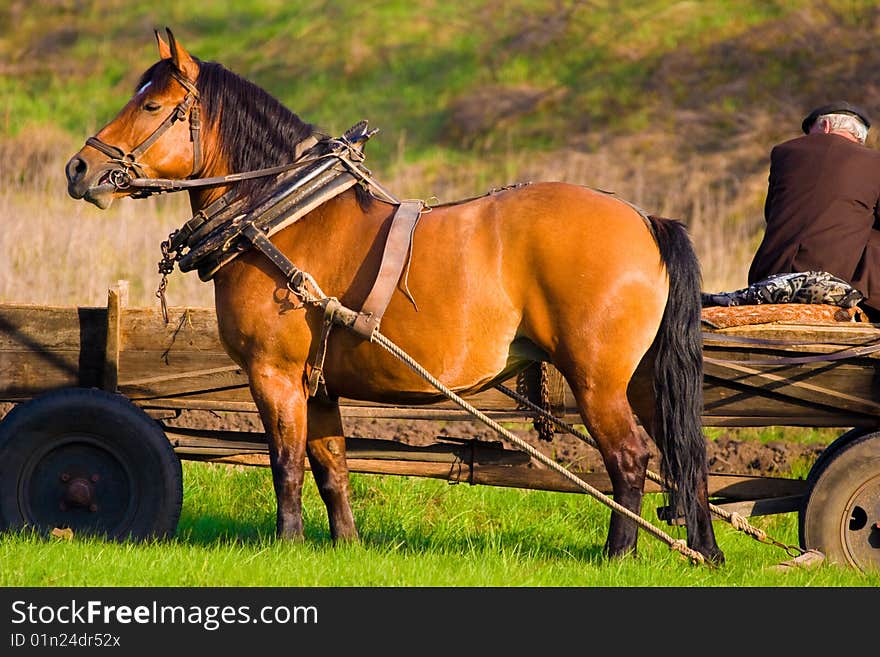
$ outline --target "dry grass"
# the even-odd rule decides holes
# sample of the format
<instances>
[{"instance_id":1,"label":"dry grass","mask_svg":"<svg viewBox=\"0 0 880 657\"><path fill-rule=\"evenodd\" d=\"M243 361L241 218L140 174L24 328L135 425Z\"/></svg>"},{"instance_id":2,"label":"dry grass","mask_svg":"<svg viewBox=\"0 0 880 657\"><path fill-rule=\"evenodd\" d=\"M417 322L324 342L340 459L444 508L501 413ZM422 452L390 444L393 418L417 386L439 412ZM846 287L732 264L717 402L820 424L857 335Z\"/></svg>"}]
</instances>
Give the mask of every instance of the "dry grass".
<instances>
[{"instance_id":1,"label":"dry grass","mask_svg":"<svg viewBox=\"0 0 880 657\"><path fill-rule=\"evenodd\" d=\"M159 279L157 264L160 258L160 243L190 215L187 199L179 195L134 201L126 198L104 211L67 196L63 164L80 146L64 135L35 129L25 131L16 138L0 142L0 216L3 220L3 229L0 233L0 252L5 255L0 266L0 301L52 305L104 306L108 287L118 279L126 279L130 282L131 304L152 305L158 303L154 295ZM185 276L176 271L169 282L169 304L208 306L213 303L211 287L199 281L196 275Z\"/></svg>"},{"instance_id":2,"label":"dry grass","mask_svg":"<svg viewBox=\"0 0 880 657\"><path fill-rule=\"evenodd\" d=\"M191 216L186 196L179 194L140 200L122 199L105 212L67 196L63 170L66 159L80 146L68 136L43 129L28 130L0 144L0 215L5 229L0 233L0 252L6 255L0 264L0 302L57 305L104 306L108 287L119 278L129 280L132 305L155 306L160 241ZM764 180L738 180L710 157L693 158L682 164L661 159L662 145L656 144L649 148L619 141L591 152L571 150L535 158L512 150L497 162L483 160L454 166L394 165L387 176L375 171L381 181L401 197L432 197L447 201L483 193L491 188L528 180L565 180L615 192L650 212L681 219L689 226L704 269L704 289L718 291L742 286L761 222L760 215ZM174 273L169 281L168 300L173 305L211 306L213 301L211 284L202 283L194 273Z\"/></svg>"}]
</instances>

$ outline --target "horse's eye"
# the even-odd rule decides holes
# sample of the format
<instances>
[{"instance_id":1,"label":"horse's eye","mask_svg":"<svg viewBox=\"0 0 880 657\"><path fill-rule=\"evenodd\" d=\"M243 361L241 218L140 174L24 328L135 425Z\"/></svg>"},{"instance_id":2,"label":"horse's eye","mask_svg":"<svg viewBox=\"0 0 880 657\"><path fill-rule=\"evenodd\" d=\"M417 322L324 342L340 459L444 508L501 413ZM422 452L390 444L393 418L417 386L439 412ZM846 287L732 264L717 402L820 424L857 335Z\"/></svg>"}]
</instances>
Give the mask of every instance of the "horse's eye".
<instances>
[{"instance_id":1,"label":"horse's eye","mask_svg":"<svg viewBox=\"0 0 880 657\"><path fill-rule=\"evenodd\" d=\"M152 101L148 101L143 104L143 109L148 112L155 112L162 108L159 103Z\"/></svg>"}]
</instances>

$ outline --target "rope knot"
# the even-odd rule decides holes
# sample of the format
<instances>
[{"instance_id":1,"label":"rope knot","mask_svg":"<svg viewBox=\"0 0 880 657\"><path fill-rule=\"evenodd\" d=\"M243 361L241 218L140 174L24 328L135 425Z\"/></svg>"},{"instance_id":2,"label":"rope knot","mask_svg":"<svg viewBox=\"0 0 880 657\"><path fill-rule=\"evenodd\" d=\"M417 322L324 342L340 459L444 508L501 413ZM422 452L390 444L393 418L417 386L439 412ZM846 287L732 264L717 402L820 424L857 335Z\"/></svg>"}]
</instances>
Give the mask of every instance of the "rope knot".
<instances>
[{"instance_id":1,"label":"rope knot","mask_svg":"<svg viewBox=\"0 0 880 657\"><path fill-rule=\"evenodd\" d=\"M688 547L686 541L683 539L677 539L669 542L670 549L690 558L694 562L701 564L705 563L705 559L702 554Z\"/></svg>"}]
</instances>

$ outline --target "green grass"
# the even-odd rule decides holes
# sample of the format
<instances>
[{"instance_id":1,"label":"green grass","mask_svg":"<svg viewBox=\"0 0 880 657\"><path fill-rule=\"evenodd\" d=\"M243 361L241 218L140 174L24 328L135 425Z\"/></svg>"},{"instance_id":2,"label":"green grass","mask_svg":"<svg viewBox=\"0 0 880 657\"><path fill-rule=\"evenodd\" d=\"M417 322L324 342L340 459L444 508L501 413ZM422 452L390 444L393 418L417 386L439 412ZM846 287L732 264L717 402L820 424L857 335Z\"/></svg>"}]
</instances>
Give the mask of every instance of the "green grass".
<instances>
[{"instance_id":1,"label":"green grass","mask_svg":"<svg viewBox=\"0 0 880 657\"><path fill-rule=\"evenodd\" d=\"M40 538L32 534L8 534L0 537L0 586L77 587L116 586L452 587L765 587L868 587L880 585L880 576L826 565L816 569L777 573L772 567L789 557L781 548L757 541L716 521L718 541L727 554L727 564L719 570L691 564L654 537L641 533L639 557L609 561L601 553L610 511L586 495L460 485L425 479L353 474L353 499L362 539L359 544L336 546L330 541L325 513L309 474L304 489L306 541L297 545L274 540L274 502L268 469L189 463L184 464L185 484L184 508L177 536L154 544L115 543L77 537L70 541ZM795 513L751 519L753 524L784 545L797 545L797 524ZM657 496L648 496L644 517L652 518ZM655 522L661 530L677 538L680 531Z\"/></svg>"},{"instance_id":2,"label":"green grass","mask_svg":"<svg viewBox=\"0 0 880 657\"><path fill-rule=\"evenodd\" d=\"M219 61L266 88L304 118L336 132L365 117L394 134L393 142L372 147L377 162L388 163L398 134L407 135L407 159L422 159L440 142L447 142L454 102L488 85L565 90L550 112L510 117L504 126L488 126L480 137L515 129L520 147L539 148L564 145L569 137L596 123L615 133L643 129L647 113L658 118L657 103L668 94L687 97L702 92L713 98L712 88L695 89L692 80L671 79L664 90L654 88L652 78L670 55L705 62L703 73L710 86L724 86L741 77L734 60L717 58L719 44L734 43L759 25L784 18L815 4L808 1L769 3L760 0L712 2L609 1L585 3L532 0L499 3L471 0L451 4L389 1L366 5L348 0L330 3L321 0L287 3L270 0L192 5L164 0L139 5L115 0L93 0L75 3L21 3L12 19L0 20L0 56L13 74L0 77L0 135L17 133L27 122L51 123L77 135L88 135L113 116L132 93L135 80L157 57L151 28L171 27L185 46L202 59ZM870 7L851 2L826 2L823 10L855 25ZM777 58L787 68L803 63L804 52L789 62Z\"/></svg>"}]
</instances>

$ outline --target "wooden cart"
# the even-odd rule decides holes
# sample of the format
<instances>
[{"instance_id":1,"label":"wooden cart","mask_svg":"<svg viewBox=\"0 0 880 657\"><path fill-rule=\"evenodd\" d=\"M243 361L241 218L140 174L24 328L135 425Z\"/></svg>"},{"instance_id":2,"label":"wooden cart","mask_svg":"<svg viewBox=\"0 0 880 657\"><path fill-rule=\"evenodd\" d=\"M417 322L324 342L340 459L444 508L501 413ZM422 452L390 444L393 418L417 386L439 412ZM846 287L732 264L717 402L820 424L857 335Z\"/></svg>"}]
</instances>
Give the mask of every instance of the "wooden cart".
<instances>
[{"instance_id":1,"label":"wooden cart","mask_svg":"<svg viewBox=\"0 0 880 657\"><path fill-rule=\"evenodd\" d=\"M98 532L114 538L164 536L175 532L182 502L181 458L259 465L268 464L265 436L258 430L172 426L179 414L197 411L257 415L244 373L229 359L219 342L214 308L171 308L167 325L157 309L126 307L127 286L122 282L109 290L107 307L52 307L0 304L0 401L13 403L0 425L0 529L28 525ZM748 516L798 512L801 547L825 552L827 559L865 569L880 566L880 395L877 373L880 327L871 324L831 322L819 324L776 323L706 330L704 341L705 383L704 425L737 427L786 426L839 427L848 429L819 456L807 479L710 473L710 494L715 505ZM553 470L535 465L527 454L494 441L446 439L424 447L370 438L346 438L351 472L433 477L468 483L582 493L581 489ZM451 401L419 407L370 404L343 400L343 415L400 419L473 420ZM491 390L468 399L475 406L498 421L531 421L531 415L498 390ZM568 422L579 422L569 390L563 385L554 401L555 414ZM610 484L605 473L577 473L594 487L610 493Z\"/></svg>"}]
</instances>

